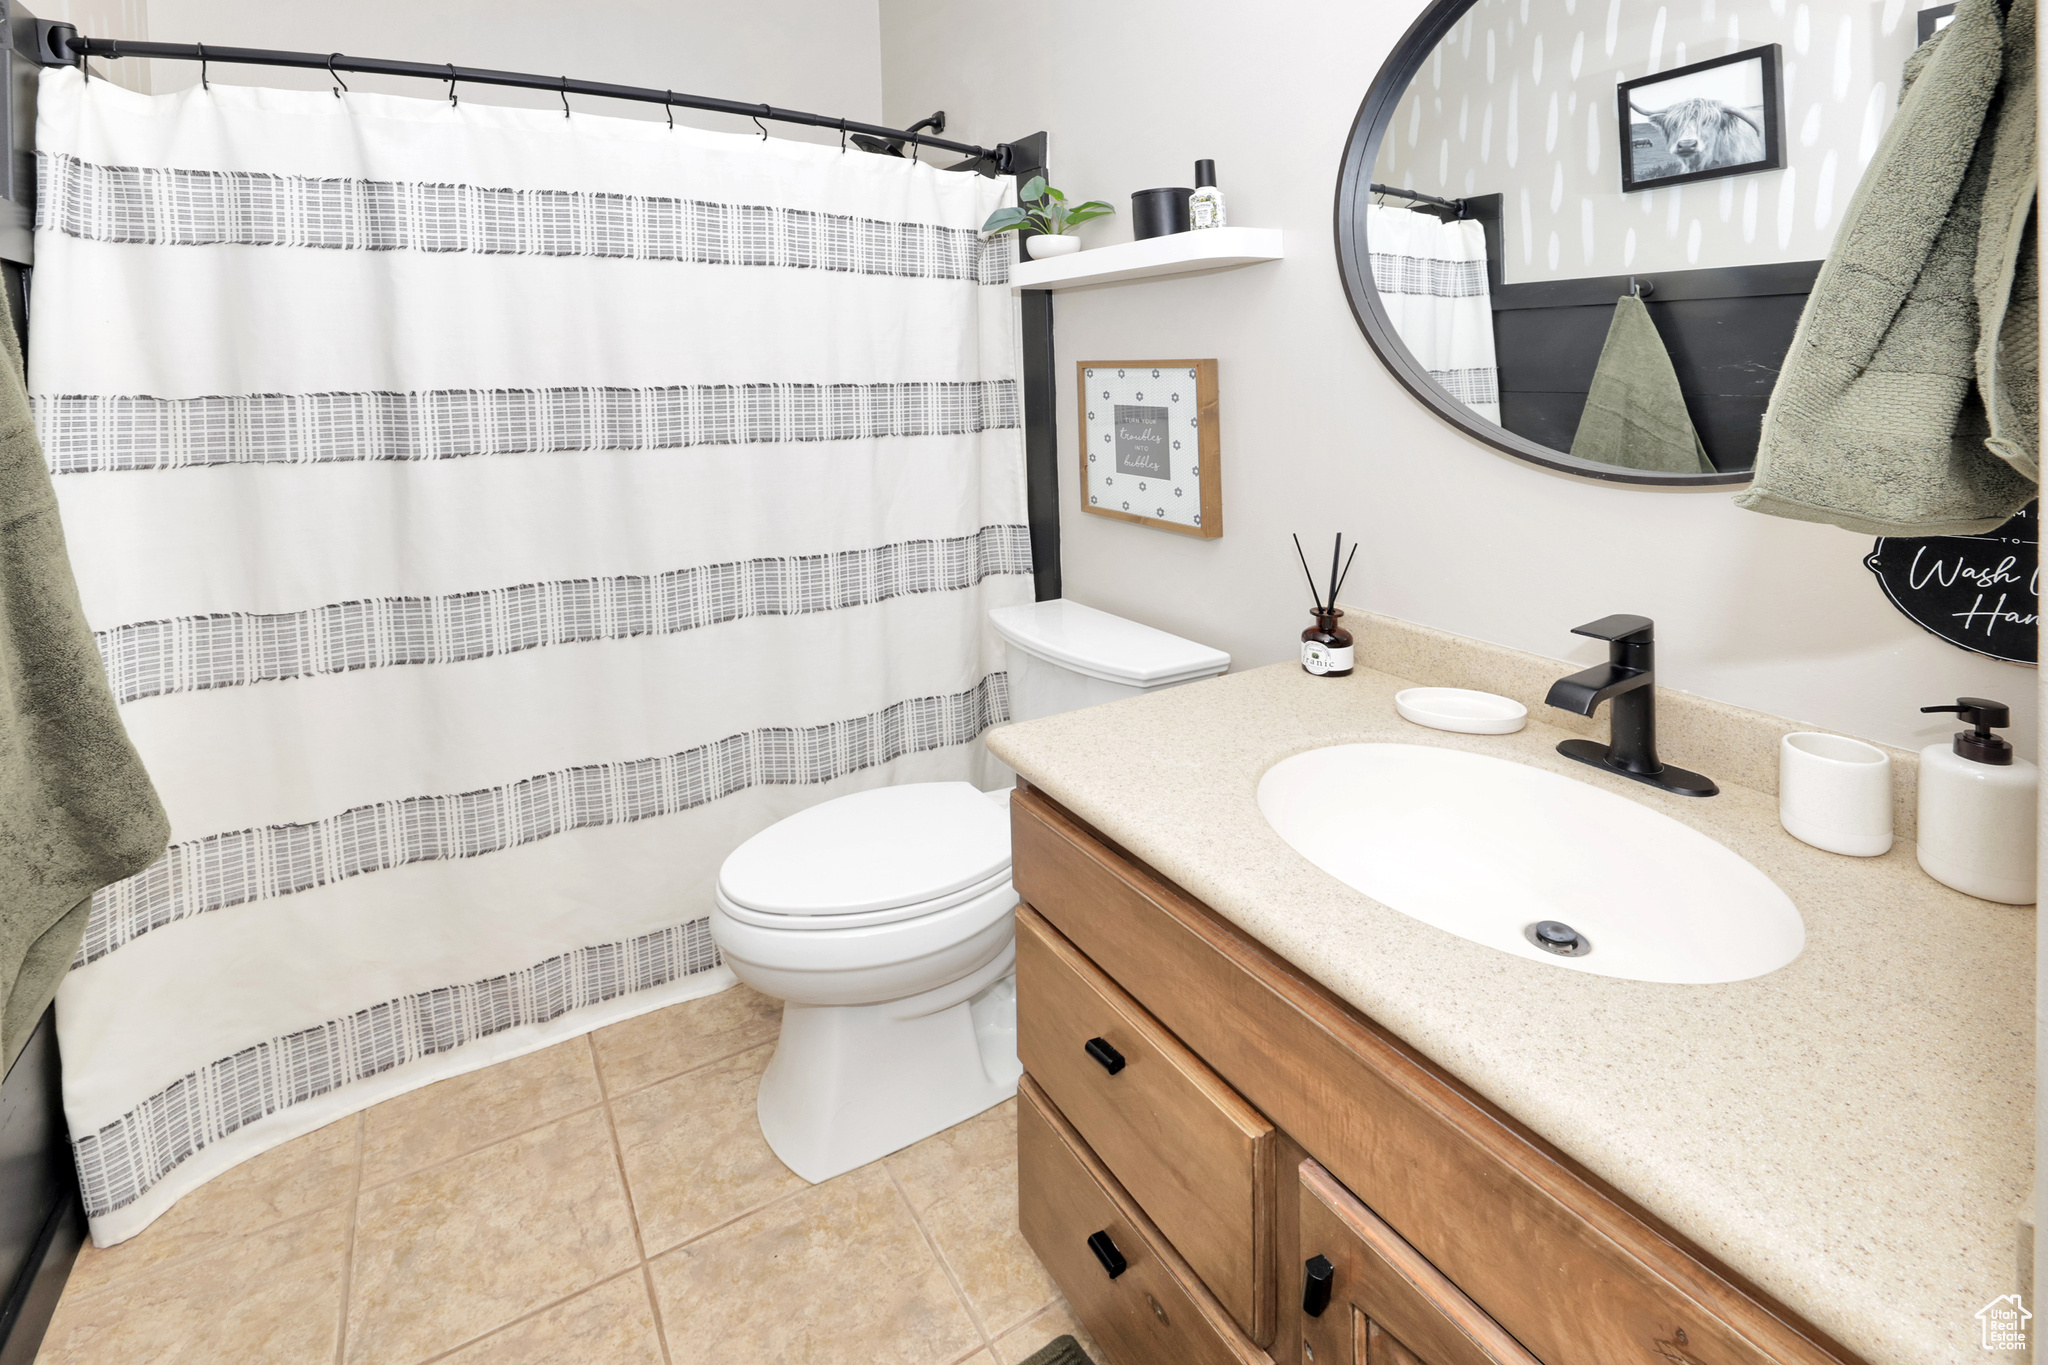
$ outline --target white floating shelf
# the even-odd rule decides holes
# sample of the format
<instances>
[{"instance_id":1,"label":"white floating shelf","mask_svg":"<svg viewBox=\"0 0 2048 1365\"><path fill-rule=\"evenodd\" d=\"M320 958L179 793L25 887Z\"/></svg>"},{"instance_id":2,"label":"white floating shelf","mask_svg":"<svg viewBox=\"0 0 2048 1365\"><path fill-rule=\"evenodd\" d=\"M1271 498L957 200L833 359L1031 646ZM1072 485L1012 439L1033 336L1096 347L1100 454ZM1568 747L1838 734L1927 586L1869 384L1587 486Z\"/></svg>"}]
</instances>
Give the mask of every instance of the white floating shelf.
<instances>
[{"instance_id":1,"label":"white floating shelf","mask_svg":"<svg viewBox=\"0 0 2048 1365\"><path fill-rule=\"evenodd\" d=\"M1076 252L1067 256L1019 262L1012 272L1012 286L1017 289L1058 290L1178 274L1211 271L1283 258L1282 230L1241 227L1225 227L1185 232Z\"/></svg>"}]
</instances>

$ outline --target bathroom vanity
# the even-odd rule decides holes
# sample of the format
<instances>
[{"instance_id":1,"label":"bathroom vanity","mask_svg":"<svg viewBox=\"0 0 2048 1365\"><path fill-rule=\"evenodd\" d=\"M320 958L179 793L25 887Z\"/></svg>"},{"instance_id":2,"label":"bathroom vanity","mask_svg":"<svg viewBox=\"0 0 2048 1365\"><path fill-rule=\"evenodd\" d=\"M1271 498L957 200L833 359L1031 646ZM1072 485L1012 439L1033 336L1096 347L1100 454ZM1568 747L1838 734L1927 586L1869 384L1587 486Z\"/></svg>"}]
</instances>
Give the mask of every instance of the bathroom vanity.
<instances>
[{"instance_id":1,"label":"bathroom vanity","mask_svg":"<svg viewBox=\"0 0 2048 1365\"><path fill-rule=\"evenodd\" d=\"M1337 684L1279 667L997 732L990 745L1024 775L1011 806L1018 913L1020 1222L1025 1236L1116 1365L1175 1362L1437 1365L1609 1362L1745 1365L1962 1360L1975 1352L1970 1311L2016 1287L2015 1221L2026 1192L2032 912L1968 900L1924 879L1904 856L1848 860L1806 848L1776 829L1774 800L1725 780L1721 805L1653 794L1637 797L1721 840L1783 885L1806 917L1807 949L1793 964L1751 981L1684 987L1605 978L1487 950L1386 909L1309 866L1264 828L1252 796L1261 772L1292 752L1347 741L1446 744L1553 768L1557 730L1540 722L1519 736L1447 736L1398 720L1390 696L1408 681L1367 671ZM1932 913L1950 932L1909 967L1880 951L1889 932ZM1713 774L1701 735L1739 736L1743 723L1724 714L1678 726L1677 755ZM2010 1095L1972 1095L1962 1077L2009 1076ZM1731 748L1719 777L1755 777Z\"/></svg>"},{"instance_id":2,"label":"bathroom vanity","mask_svg":"<svg viewBox=\"0 0 2048 1365\"><path fill-rule=\"evenodd\" d=\"M1854 1358L1737 1282L1533 1134L1098 836L1038 791L1023 790L1011 801L1018 912L1019 1054L1027 1070L1018 1126L1023 1230L1083 1320L1119 1362L1260 1361L1299 1340L1304 1361L1366 1365L1621 1361L1809 1365Z\"/></svg>"}]
</instances>

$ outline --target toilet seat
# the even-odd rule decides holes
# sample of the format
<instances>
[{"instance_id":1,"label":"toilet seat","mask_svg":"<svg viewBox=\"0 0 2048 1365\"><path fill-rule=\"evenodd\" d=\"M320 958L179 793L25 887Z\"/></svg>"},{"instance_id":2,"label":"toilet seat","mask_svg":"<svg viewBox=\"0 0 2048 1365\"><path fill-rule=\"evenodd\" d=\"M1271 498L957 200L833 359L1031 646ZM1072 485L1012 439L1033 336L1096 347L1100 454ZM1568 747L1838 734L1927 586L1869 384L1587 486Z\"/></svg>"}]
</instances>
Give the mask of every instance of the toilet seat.
<instances>
[{"instance_id":1,"label":"toilet seat","mask_svg":"<svg viewBox=\"0 0 2048 1365\"><path fill-rule=\"evenodd\" d=\"M1011 914L1020 899L1005 874L997 887L941 910L865 925L820 928L810 916L793 928L764 916L742 919L723 896L718 897L713 932L723 952L731 959L779 972L856 974L873 969L898 968L906 983L918 979L915 991L927 988L917 964L974 943L993 929L1003 929L1006 937ZM876 1000L890 998L887 992L869 997ZM897 994L913 993L907 986Z\"/></svg>"},{"instance_id":2,"label":"toilet seat","mask_svg":"<svg viewBox=\"0 0 2048 1365\"><path fill-rule=\"evenodd\" d=\"M726 916L740 923L787 932L812 932L825 933L901 922L939 913L1007 887L1010 879L1010 868L1006 860L1004 866L985 880L933 901L913 903L886 909L854 913L841 912L800 915L760 910L738 903L726 895L722 887L715 890L714 899Z\"/></svg>"},{"instance_id":3,"label":"toilet seat","mask_svg":"<svg viewBox=\"0 0 2048 1365\"><path fill-rule=\"evenodd\" d=\"M964 781L894 785L844 796L801 811L752 836L724 861L716 885L717 902L737 921L788 930L849 928L888 923L939 913L986 895L1008 881L1010 864L1009 825L1003 805Z\"/></svg>"}]
</instances>

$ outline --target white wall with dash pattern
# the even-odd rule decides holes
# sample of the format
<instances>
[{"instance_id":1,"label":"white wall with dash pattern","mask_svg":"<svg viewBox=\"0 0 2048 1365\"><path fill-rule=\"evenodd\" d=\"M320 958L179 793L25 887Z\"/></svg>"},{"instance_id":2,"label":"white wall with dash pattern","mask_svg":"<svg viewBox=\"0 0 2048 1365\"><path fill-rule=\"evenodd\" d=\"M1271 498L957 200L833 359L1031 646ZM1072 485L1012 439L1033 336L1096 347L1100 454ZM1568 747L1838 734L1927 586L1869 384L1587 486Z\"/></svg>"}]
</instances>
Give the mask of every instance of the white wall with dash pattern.
<instances>
[{"instance_id":1,"label":"white wall with dash pattern","mask_svg":"<svg viewBox=\"0 0 2048 1365\"><path fill-rule=\"evenodd\" d=\"M1915 10L1902 0L1480 0L1437 48L1403 98L1375 168L1374 181L1449 197L1503 193L1506 282L1817 259L1826 255L1847 201L1896 110L1902 65L1916 44ZM1614 84L1773 42L1782 47L1786 168L1622 194Z\"/></svg>"}]
</instances>

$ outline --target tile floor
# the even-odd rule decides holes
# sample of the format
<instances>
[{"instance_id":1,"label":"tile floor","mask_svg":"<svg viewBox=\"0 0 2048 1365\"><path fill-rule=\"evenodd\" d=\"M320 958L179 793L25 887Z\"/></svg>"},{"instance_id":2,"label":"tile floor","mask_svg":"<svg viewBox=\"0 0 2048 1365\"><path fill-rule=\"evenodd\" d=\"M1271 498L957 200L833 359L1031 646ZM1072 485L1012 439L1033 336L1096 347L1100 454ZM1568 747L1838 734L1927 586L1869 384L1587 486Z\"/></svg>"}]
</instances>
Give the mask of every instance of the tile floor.
<instances>
[{"instance_id":1,"label":"tile floor","mask_svg":"<svg viewBox=\"0 0 2048 1365\"><path fill-rule=\"evenodd\" d=\"M108 1250L83 1249L38 1358L39 1365L130 1365L231 1361L241 1365L687 1365L730 1363L1013 1365L1076 1324L1015 1226L1014 1101L829 1183L810 1187L778 1162L757 1132L753 1097L778 1027L778 1005L739 986L388 1101L242 1164L186 1198L140 1236Z\"/></svg>"}]
</instances>

